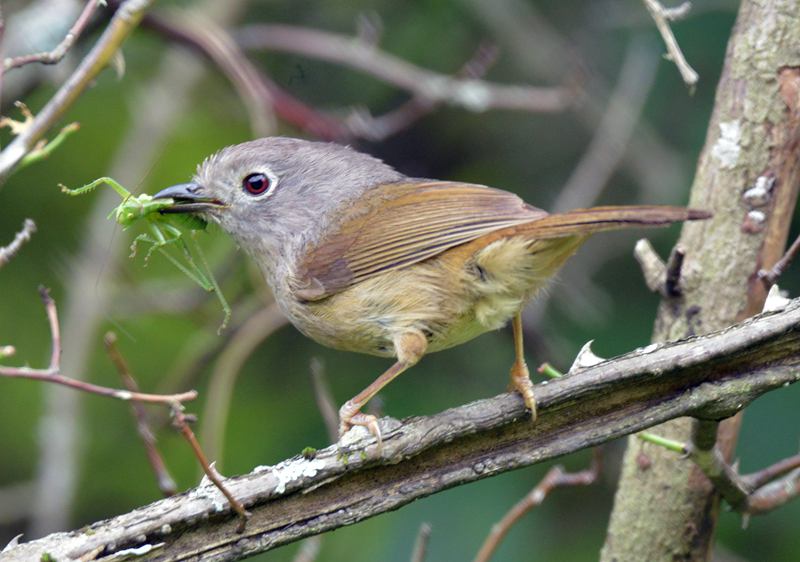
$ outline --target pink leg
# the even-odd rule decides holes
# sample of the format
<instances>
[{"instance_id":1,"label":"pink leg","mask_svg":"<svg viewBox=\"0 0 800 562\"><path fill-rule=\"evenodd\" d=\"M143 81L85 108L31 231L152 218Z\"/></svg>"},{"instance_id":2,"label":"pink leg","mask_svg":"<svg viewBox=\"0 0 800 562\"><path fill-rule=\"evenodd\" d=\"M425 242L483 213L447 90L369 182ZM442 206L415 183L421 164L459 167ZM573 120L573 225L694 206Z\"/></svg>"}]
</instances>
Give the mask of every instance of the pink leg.
<instances>
[{"instance_id":1,"label":"pink leg","mask_svg":"<svg viewBox=\"0 0 800 562\"><path fill-rule=\"evenodd\" d=\"M427 346L427 341L424 335L415 330L404 333L396 338L394 344L398 360L387 370L356 396L344 403L339 412L340 424L339 432L340 437L354 425L366 426L376 438L380 445L381 441L380 430L375 416L361 413L360 409L385 386L410 367L417 363L424 354Z\"/></svg>"},{"instance_id":2,"label":"pink leg","mask_svg":"<svg viewBox=\"0 0 800 562\"><path fill-rule=\"evenodd\" d=\"M518 391L521 395L527 408L531 411L532 422L536 420L537 416L537 411L536 402L533 390L533 386L524 357L523 335L522 328L521 311L514 316L512 323L515 352L515 359L510 372L511 384L512 388Z\"/></svg>"}]
</instances>

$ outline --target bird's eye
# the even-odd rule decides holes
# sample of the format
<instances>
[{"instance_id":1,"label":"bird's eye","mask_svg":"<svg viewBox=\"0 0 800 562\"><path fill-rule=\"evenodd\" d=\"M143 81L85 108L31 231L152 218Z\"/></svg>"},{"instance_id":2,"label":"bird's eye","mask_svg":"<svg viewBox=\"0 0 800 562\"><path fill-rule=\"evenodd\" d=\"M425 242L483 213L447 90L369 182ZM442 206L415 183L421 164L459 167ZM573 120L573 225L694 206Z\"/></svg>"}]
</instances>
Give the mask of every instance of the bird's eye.
<instances>
[{"instance_id":1,"label":"bird's eye","mask_svg":"<svg viewBox=\"0 0 800 562\"><path fill-rule=\"evenodd\" d=\"M245 177L242 183L244 190L251 195L261 195L269 190L273 183L269 177L262 173L253 173Z\"/></svg>"}]
</instances>

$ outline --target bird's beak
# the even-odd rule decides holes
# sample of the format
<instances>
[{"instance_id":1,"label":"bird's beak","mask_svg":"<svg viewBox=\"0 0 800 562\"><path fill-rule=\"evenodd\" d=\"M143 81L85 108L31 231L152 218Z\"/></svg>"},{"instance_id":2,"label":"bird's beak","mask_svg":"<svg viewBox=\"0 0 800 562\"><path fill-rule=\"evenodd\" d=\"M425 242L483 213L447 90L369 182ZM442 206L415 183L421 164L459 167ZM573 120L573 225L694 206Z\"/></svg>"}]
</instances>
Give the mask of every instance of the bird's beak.
<instances>
[{"instance_id":1,"label":"bird's beak","mask_svg":"<svg viewBox=\"0 0 800 562\"><path fill-rule=\"evenodd\" d=\"M191 213L208 211L225 206L222 202L214 198L204 195L202 187L193 181L188 183L180 184L169 187L157 193L152 197L155 199L173 199L176 204L161 211L163 213Z\"/></svg>"}]
</instances>

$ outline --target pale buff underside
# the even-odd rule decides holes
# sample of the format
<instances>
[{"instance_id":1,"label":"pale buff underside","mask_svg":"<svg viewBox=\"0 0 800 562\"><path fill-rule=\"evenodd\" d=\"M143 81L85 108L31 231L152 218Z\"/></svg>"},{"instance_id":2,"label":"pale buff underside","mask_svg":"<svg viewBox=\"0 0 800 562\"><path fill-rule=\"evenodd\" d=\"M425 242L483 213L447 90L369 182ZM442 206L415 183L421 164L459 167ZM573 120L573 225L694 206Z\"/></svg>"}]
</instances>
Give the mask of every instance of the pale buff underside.
<instances>
[{"instance_id":1,"label":"pale buff underside","mask_svg":"<svg viewBox=\"0 0 800 562\"><path fill-rule=\"evenodd\" d=\"M381 356L396 356L393 342L403 331L420 330L428 339L427 352L443 350L468 341L485 332L501 328L539 291L585 240L584 235L533 241L524 237L503 238L490 244L465 261L458 247L431 259L360 282L343 291L321 301L301 304L296 301L290 302L286 311L295 326L312 339L334 348ZM461 248L466 252L471 251L468 244Z\"/></svg>"}]
</instances>

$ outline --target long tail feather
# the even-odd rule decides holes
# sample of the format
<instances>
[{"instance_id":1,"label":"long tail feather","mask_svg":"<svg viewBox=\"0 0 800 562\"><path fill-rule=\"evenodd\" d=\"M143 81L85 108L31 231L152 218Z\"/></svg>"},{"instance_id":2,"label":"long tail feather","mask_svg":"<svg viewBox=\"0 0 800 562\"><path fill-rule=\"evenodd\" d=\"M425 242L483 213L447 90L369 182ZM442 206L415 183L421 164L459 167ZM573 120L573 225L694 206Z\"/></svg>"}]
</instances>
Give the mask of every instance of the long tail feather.
<instances>
[{"instance_id":1,"label":"long tail feather","mask_svg":"<svg viewBox=\"0 0 800 562\"><path fill-rule=\"evenodd\" d=\"M573 235L589 234L602 231L620 229L664 226L675 222L706 219L712 216L710 212L680 207L639 205L635 206L609 206L579 209L563 213L553 214L517 227L517 232L521 232L541 238L549 238Z\"/></svg>"}]
</instances>

